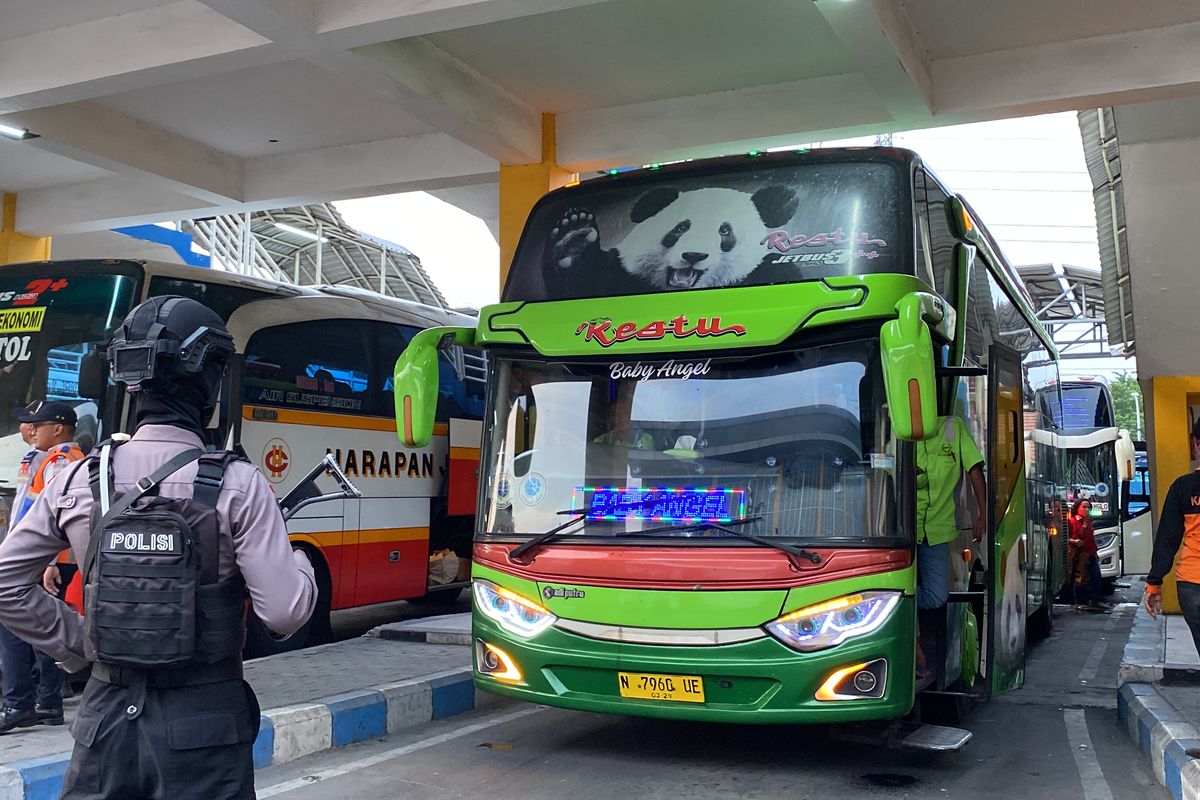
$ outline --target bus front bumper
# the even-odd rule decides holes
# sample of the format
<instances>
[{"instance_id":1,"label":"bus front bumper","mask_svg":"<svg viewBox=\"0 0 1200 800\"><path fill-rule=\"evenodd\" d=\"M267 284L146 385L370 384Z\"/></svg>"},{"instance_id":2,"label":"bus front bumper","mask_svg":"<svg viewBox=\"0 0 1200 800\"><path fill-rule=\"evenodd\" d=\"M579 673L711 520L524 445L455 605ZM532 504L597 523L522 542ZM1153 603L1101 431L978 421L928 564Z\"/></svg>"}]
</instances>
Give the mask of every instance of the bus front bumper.
<instances>
[{"instance_id":1,"label":"bus front bumper","mask_svg":"<svg viewBox=\"0 0 1200 800\"><path fill-rule=\"evenodd\" d=\"M1098 548L1097 556L1100 567L1100 574L1103 579L1116 578L1121 575L1120 552L1120 537L1119 528L1102 531L1097 531L1094 535L1099 539L1107 534L1114 534L1111 543L1102 548Z\"/></svg>"},{"instance_id":2,"label":"bus front bumper","mask_svg":"<svg viewBox=\"0 0 1200 800\"><path fill-rule=\"evenodd\" d=\"M839 722L898 718L908 713L914 703L914 600L906 596L888 622L875 632L820 652L801 654L769 636L735 644L690 647L629 644L591 638L553 627L527 639L508 633L477 612L473 619L473 639L504 650L520 673L520 679L500 680L480 672L479 647L474 648L474 680L478 689L531 702L578 710L663 718L767 724ZM849 666L886 659L886 682L879 698L817 700L817 691L833 674ZM704 702L639 699L620 696L618 672L701 679Z\"/></svg>"}]
</instances>

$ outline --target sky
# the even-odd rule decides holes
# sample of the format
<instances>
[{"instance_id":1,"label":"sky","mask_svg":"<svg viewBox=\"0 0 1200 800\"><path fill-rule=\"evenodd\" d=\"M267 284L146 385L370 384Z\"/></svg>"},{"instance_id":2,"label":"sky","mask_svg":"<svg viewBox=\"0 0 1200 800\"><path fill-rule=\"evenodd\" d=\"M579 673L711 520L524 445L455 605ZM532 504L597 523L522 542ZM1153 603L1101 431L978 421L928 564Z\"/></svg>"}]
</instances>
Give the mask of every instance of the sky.
<instances>
[{"instance_id":1,"label":"sky","mask_svg":"<svg viewBox=\"0 0 1200 800\"><path fill-rule=\"evenodd\" d=\"M1076 118L1074 112L980 123L893 134L892 144L916 150L950 188L964 195L982 218L1013 265L1056 262L1099 270L1093 199ZM420 192L335 203L349 224L369 234L399 243L417 254L452 306L478 306L497 301L499 247L484 222L438 199ZM1133 359L1110 359L1064 362L1063 377L1084 374L1114 375L1137 370ZM874 144L874 137L807 144L813 145Z\"/></svg>"},{"instance_id":2,"label":"sky","mask_svg":"<svg viewBox=\"0 0 1200 800\"><path fill-rule=\"evenodd\" d=\"M416 255L452 307L478 307L498 301L499 247L483 220L424 192L415 192L335 202L335 206L348 224L365 233L402 245Z\"/></svg>"}]
</instances>

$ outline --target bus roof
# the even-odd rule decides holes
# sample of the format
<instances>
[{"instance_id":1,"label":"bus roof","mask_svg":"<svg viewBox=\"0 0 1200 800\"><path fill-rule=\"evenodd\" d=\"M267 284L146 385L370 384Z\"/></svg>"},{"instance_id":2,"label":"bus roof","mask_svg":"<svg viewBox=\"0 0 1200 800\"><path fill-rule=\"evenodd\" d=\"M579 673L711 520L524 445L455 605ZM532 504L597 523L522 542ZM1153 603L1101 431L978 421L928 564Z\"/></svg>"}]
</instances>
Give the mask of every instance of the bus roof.
<instances>
[{"instance_id":1,"label":"bus roof","mask_svg":"<svg viewBox=\"0 0 1200 800\"><path fill-rule=\"evenodd\" d=\"M328 305L331 310L337 308L343 313L356 311L355 316L400 315L407 317L414 323L426 327L442 325L474 325L476 320L472 316L412 301L383 295L357 287L324 285L302 286L251 276L210 269L150 260L120 259L78 259L22 263L5 266L6 270L26 268L43 270L49 267L70 272L106 274L134 271L153 277L159 276L181 280L194 281L255 290L269 296L249 301L244 305L254 305L292 298L324 298L342 300Z\"/></svg>"}]
</instances>

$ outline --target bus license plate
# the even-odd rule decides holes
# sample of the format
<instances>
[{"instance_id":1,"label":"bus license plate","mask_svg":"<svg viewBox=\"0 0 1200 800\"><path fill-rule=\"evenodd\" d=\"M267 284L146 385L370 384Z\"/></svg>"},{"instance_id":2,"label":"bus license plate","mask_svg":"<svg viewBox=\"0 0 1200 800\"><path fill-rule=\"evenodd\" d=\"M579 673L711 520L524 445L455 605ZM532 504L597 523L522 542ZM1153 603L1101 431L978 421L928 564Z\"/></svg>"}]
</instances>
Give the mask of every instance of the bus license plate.
<instances>
[{"instance_id":1,"label":"bus license plate","mask_svg":"<svg viewBox=\"0 0 1200 800\"><path fill-rule=\"evenodd\" d=\"M699 676L652 674L618 672L619 693L622 697L631 698L700 703L704 702L703 680Z\"/></svg>"}]
</instances>

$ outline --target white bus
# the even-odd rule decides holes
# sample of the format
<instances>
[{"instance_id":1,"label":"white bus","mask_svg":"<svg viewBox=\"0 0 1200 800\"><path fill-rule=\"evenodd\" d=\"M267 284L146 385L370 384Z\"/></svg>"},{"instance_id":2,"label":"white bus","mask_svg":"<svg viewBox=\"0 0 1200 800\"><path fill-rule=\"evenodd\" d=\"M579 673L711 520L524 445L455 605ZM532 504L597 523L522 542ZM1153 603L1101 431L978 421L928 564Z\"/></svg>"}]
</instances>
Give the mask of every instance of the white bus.
<instances>
[{"instance_id":1,"label":"white bus","mask_svg":"<svg viewBox=\"0 0 1200 800\"><path fill-rule=\"evenodd\" d=\"M127 397L112 384L99 382L99 353L129 310L148 296L174 294L195 298L224 317L238 347L207 437L210 446L241 448L281 496L329 452L364 496L322 504L302 511L288 524L294 546L308 551L318 571L321 594L317 613L306 628L282 640L251 619L247 650L255 655L292 649L329 635L329 611L403 599L450 600L466 585L477 482L475 476L486 370L481 355L456 348L443 354L437 435L426 448L402 448L395 434L391 378L393 361L418 331L436 325L474 325L473 317L346 287L300 287L204 269L140 261L64 261L5 266L0 272L0 500L12 497L22 445L15 415L34 399L52 398L74 402L81 420L76 433L85 449L111 433L130 429L131 409Z\"/></svg>"},{"instance_id":2,"label":"white bus","mask_svg":"<svg viewBox=\"0 0 1200 800\"><path fill-rule=\"evenodd\" d=\"M1064 463L1063 481L1066 486L1069 505L1080 499L1090 500L1101 575L1107 590L1112 590L1118 577L1128 574L1143 574L1148 570L1152 547L1150 531L1125 519L1124 511L1128 504L1127 492L1134 474L1134 446L1128 431L1117 427L1111 395L1105 382L1098 378L1063 381L1059 386L1038 390L1039 400L1047 404L1045 411L1055 423L1054 445L1063 451Z\"/></svg>"}]
</instances>

